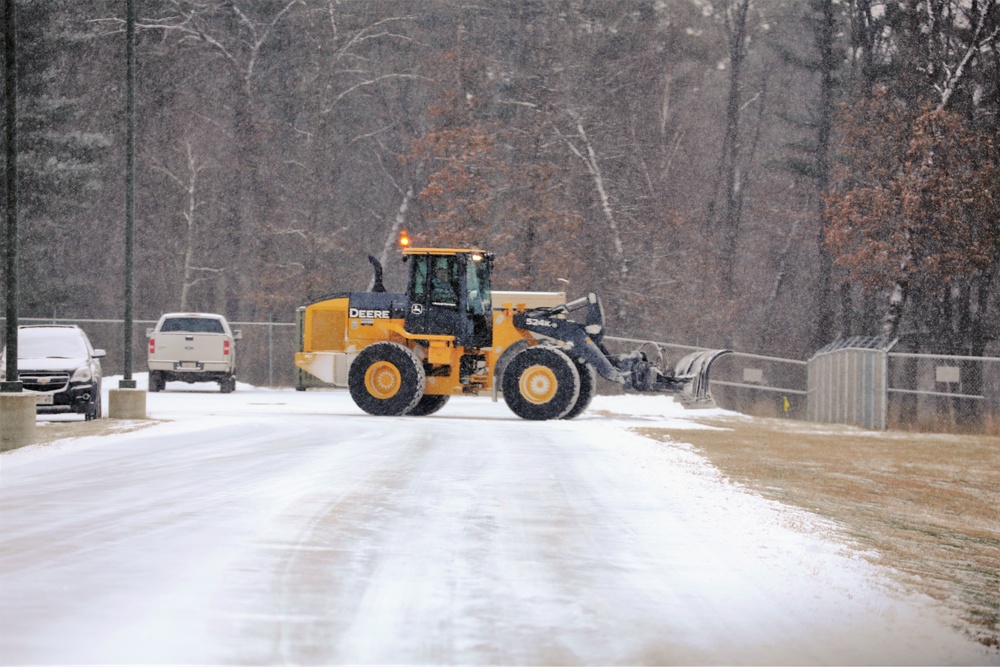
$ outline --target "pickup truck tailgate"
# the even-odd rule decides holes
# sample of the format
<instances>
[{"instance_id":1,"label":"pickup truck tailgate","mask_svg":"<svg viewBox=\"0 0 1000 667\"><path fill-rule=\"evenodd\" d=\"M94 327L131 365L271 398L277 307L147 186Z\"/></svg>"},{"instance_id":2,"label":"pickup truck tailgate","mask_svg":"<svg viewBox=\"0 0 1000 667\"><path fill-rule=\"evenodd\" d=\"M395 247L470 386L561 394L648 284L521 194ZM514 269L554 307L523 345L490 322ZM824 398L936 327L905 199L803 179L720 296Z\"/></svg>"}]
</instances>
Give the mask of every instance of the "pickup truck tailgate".
<instances>
[{"instance_id":1,"label":"pickup truck tailgate","mask_svg":"<svg viewBox=\"0 0 1000 667\"><path fill-rule=\"evenodd\" d=\"M202 364L208 367L218 364L226 366L230 365L234 351L232 338L225 334L217 334L174 332L159 332L151 339L149 358L150 362L171 362L182 367L200 368Z\"/></svg>"}]
</instances>

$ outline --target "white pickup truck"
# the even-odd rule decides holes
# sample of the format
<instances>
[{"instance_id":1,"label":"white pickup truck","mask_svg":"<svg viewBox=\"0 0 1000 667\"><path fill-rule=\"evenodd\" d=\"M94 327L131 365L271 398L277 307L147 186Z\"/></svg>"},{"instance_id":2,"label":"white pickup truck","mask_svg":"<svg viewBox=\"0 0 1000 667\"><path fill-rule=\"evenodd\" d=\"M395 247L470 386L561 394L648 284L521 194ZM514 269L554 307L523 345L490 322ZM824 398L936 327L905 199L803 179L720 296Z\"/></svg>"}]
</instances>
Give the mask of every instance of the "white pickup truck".
<instances>
[{"instance_id":1,"label":"white pickup truck","mask_svg":"<svg viewBox=\"0 0 1000 667\"><path fill-rule=\"evenodd\" d=\"M236 388L235 369L236 358L235 341L241 340L241 331L231 329L225 317L217 314L203 313L168 313L161 316L155 328L147 329L148 345L149 392L162 391L168 381L201 382L217 382L222 392L229 393Z\"/></svg>"}]
</instances>

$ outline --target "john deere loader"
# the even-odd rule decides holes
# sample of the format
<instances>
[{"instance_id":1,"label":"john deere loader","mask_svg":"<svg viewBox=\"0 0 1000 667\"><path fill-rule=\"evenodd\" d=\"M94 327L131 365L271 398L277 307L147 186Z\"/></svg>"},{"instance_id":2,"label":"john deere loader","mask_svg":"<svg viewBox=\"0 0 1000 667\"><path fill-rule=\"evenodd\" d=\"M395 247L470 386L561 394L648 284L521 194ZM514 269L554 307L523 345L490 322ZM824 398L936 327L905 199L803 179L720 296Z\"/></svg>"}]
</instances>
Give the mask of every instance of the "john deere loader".
<instances>
[{"instance_id":1,"label":"john deere loader","mask_svg":"<svg viewBox=\"0 0 1000 667\"><path fill-rule=\"evenodd\" d=\"M403 259L409 264L406 293L392 293L384 289L381 264L370 256L375 272L372 290L331 294L305 307L301 350L294 359L297 367L326 383L349 389L355 403L368 414L386 416L424 416L440 410L452 396L491 393L495 401L499 394L516 415L529 420L570 419L582 413L594 398L597 374L629 391L676 393L690 403L710 403L709 372L712 362L727 350L706 350L687 356L671 370L661 369L641 351L613 355L604 345L604 313L596 293L565 304L560 293L491 292L492 254L478 249L404 248Z\"/></svg>"}]
</instances>

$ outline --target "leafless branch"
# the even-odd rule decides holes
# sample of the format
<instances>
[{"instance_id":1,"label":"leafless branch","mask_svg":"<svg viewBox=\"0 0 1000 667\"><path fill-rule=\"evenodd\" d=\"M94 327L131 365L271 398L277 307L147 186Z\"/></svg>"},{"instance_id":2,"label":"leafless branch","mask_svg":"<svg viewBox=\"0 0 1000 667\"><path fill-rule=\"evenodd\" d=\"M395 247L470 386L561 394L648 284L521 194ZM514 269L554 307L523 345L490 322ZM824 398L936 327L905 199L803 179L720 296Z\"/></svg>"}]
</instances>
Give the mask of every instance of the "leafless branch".
<instances>
[{"instance_id":1,"label":"leafless branch","mask_svg":"<svg viewBox=\"0 0 1000 667\"><path fill-rule=\"evenodd\" d=\"M340 92L322 112L324 114L328 113L345 97L351 93L359 89L377 84L387 80L398 79L408 79L428 81L432 81L433 79L420 75L410 74L394 74L381 75L369 80L360 82Z\"/></svg>"}]
</instances>

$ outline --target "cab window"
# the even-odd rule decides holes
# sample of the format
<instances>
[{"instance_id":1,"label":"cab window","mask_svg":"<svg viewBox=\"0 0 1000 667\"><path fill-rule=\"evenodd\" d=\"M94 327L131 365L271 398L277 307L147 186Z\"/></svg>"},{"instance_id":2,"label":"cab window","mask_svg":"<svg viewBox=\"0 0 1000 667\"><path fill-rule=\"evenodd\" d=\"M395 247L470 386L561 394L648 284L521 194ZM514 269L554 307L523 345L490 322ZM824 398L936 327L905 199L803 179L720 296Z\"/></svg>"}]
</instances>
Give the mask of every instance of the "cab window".
<instances>
[{"instance_id":1,"label":"cab window","mask_svg":"<svg viewBox=\"0 0 1000 667\"><path fill-rule=\"evenodd\" d=\"M468 275L470 298L470 307L475 307L476 314L481 314L490 310L492 306L490 271L490 260L485 255L481 259L468 262Z\"/></svg>"},{"instance_id":2,"label":"cab window","mask_svg":"<svg viewBox=\"0 0 1000 667\"><path fill-rule=\"evenodd\" d=\"M456 271L457 267L453 257L433 257L431 261L433 268L430 278L432 303L440 305L458 305L458 295L455 287L458 283Z\"/></svg>"},{"instance_id":3,"label":"cab window","mask_svg":"<svg viewBox=\"0 0 1000 667\"><path fill-rule=\"evenodd\" d=\"M415 256L410 259L414 264L412 272L411 298L418 302L424 301L427 288L427 272L429 257L425 256Z\"/></svg>"}]
</instances>

